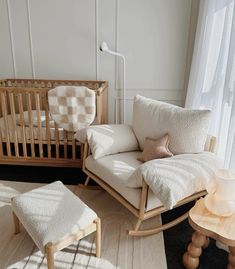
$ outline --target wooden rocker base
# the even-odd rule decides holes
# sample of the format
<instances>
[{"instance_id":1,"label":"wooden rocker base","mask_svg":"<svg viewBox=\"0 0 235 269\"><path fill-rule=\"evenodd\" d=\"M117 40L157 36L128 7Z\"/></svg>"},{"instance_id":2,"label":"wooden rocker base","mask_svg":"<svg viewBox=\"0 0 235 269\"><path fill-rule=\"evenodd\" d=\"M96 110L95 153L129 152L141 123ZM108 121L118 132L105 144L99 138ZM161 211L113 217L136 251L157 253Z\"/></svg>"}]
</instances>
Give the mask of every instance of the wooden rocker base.
<instances>
[{"instance_id":1,"label":"wooden rocker base","mask_svg":"<svg viewBox=\"0 0 235 269\"><path fill-rule=\"evenodd\" d=\"M138 220L134 229L128 231L128 234L132 236L146 236L156 234L160 232L170 228L186 219L188 216L188 212L168 223L163 225L161 225L151 229L139 229L142 222L153 217L159 216L162 213L169 211L163 206L159 207L146 212L146 208L148 193L148 186L144 180L142 184L140 203L140 208L138 209L134 207L115 190L111 187L105 182L85 168L83 166L83 171L93 180L104 190L106 191L131 212L136 216ZM185 204L189 202L192 202L203 196L208 192L205 191L201 191L190 196L185 198L177 203L174 208ZM90 187L85 185L80 186L85 189Z\"/></svg>"},{"instance_id":2,"label":"wooden rocker base","mask_svg":"<svg viewBox=\"0 0 235 269\"><path fill-rule=\"evenodd\" d=\"M141 220L138 220L136 226L134 230L129 230L128 233L129 235L134 236L147 236L159 233L176 225L184 220L188 218L188 212L186 212L186 213L174 220L166 224L158 226L158 227L150 229L140 230L139 229L139 228L141 224Z\"/></svg>"},{"instance_id":3,"label":"wooden rocker base","mask_svg":"<svg viewBox=\"0 0 235 269\"><path fill-rule=\"evenodd\" d=\"M130 236L147 236L159 233L176 225L184 220L188 217L188 212L186 212L186 213L174 220L166 224L158 226L156 228L141 230L140 227L142 223L145 220L138 219L135 227L134 230L129 230L127 231ZM95 190L105 190L100 186L88 186L88 183L90 179L88 176L84 184L79 184L78 187L82 189Z\"/></svg>"}]
</instances>

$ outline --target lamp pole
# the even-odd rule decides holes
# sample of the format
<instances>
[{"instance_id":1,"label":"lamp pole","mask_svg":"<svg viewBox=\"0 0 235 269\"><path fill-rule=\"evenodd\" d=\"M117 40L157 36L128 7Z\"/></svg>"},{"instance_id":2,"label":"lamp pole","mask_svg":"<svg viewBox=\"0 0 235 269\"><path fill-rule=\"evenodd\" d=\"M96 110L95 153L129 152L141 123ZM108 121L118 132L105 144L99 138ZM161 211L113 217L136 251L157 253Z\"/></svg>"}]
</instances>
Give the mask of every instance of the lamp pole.
<instances>
[{"instance_id":1,"label":"lamp pole","mask_svg":"<svg viewBox=\"0 0 235 269\"><path fill-rule=\"evenodd\" d=\"M125 97L126 93L125 80L126 61L125 56L123 54L110 50L106 42L102 42L100 46L100 50L103 52L109 53L109 54L120 57L122 59L123 65L123 92L122 96L123 100L123 112L122 123L125 124L125 109L126 111L125 104Z\"/></svg>"}]
</instances>

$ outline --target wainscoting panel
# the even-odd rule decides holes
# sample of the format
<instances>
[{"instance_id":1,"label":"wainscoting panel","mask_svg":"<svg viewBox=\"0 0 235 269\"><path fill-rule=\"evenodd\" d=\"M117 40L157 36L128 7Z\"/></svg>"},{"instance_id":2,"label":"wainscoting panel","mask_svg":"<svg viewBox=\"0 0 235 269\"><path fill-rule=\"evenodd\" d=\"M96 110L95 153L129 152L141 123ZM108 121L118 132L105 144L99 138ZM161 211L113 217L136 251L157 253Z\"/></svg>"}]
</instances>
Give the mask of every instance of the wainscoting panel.
<instances>
[{"instance_id":1,"label":"wainscoting panel","mask_svg":"<svg viewBox=\"0 0 235 269\"><path fill-rule=\"evenodd\" d=\"M177 89L183 89L184 85L184 79L188 39L190 16L190 9L191 1L185 0L177 1L167 0L163 1L147 0L144 5L142 0L129 0L127 1L120 1L119 14L119 35L118 46L119 50L123 52L127 59L126 76L127 84L127 88L136 89Z\"/></svg>"},{"instance_id":2,"label":"wainscoting panel","mask_svg":"<svg viewBox=\"0 0 235 269\"><path fill-rule=\"evenodd\" d=\"M170 90L154 89L150 90L144 89L127 89L126 94L125 104L126 106L126 112L125 121L127 124L131 124L132 120L133 104L134 96L138 94L140 94L144 96L149 98L153 98L157 100L170 103L182 107L184 104L184 91L182 90ZM115 99L115 107L116 119L117 123L121 123L121 119L123 118L122 113L123 97L122 99L121 91L118 91L118 95Z\"/></svg>"},{"instance_id":3,"label":"wainscoting panel","mask_svg":"<svg viewBox=\"0 0 235 269\"><path fill-rule=\"evenodd\" d=\"M12 46L11 38L13 35L12 31L11 18L8 12L9 2L0 0L0 38L1 42L0 49L0 74L1 78L3 78L9 76L11 77L15 75L15 69L14 64L15 60L14 49Z\"/></svg>"},{"instance_id":4,"label":"wainscoting panel","mask_svg":"<svg viewBox=\"0 0 235 269\"><path fill-rule=\"evenodd\" d=\"M85 80L95 78L95 72L96 68L95 63L96 56L95 35L95 5L93 0L56 0L44 1L30 0L31 25L32 29L32 39L34 51L36 77L51 78L61 78L76 79L80 78Z\"/></svg>"},{"instance_id":5,"label":"wainscoting panel","mask_svg":"<svg viewBox=\"0 0 235 269\"><path fill-rule=\"evenodd\" d=\"M10 18L12 26L12 37L13 47L15 58L15 67L16 77L33 77L33 71L31 63L31 59L30 38L30 34L28 20L29 20L28 13L27 5L30 0L22 1L8 0L9 4L9 10Z\"/></svg>"},{"instance_id":6,"label":"wainscoting panel","mask_svg":"<svg viewBox=\"0 0 235 269\"><path fill-rule=\"evenodd\" d=\"M99 57L98 62L99 70L98 79L105 80L109 81L109 122L115 122L115 111L116 83L117 75L118 71L122 71L121 69L117 71L115 63L120 59L116 59L116 57L100 51L99 46L102 41L106 41L112 50L116 50L116 45L117 23L117 10L118 0L96 0L97 4L98 12L97 20L98 28L98 33L97 37L98 49L97 53Z\"/></svg>"},{"instance_id":7,"label":"wainscoting panel","mask_svg":"<svg viewBox=\"0 0 235 269\"><path fill-rule=\"evenodd\" d=\"M115 122L115 117L120 122L120 112L116 116L116 111L120 111L120 92L122 88L122 66L120 59L99 51L99 45L102 40L106 41L110 48L124 54L126 58L127 118L131 118L132 100L135 94L140 94L180 105L184 104L186 84L189 73L190 63L193 47L193 42L196 20L189 19L197 15L198 0L86 0L46 0L42 1L34 0L0 0L0 34L1 38L0 55L0 78L11 77L24 77L39 78L108 80L110 85L109 98L109 122Z\"/></svg>"}]
</instances>

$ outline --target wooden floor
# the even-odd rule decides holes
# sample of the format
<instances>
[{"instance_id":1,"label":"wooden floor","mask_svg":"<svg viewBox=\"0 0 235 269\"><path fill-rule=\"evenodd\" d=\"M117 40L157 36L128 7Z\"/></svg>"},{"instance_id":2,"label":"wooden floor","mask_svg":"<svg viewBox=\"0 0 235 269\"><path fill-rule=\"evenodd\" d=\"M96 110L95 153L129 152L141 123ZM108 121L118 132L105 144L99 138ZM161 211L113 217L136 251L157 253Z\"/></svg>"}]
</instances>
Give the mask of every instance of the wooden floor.
<instances>
[{"instance_id":1,"label":"wooden floor","mask_svg":"<svg viewBox=\"0 0 235 269\"><path fill-rule=\"evenodd\" d=\"M61 269L68 268L72 269L81 268L93 269L97 268L102 269L111 269L115 268L122 269L156 269L167 269L164 246L163 233L154 236L139 238L134 238L127 235L126 231L134 225L136 219L133 215L113 199L110 195L103 191L93 191L81 190L73 185L67 186L93 209L94 209L101 218L102 222L102 250L100 259L95 257L95 253L94 234L85 238L78 243L71 246L63 251L58 252L55 257L56 268ZM33 189L42 185L38 183L27 183L8 181L0 181L0 269L46 269L46 260L42 254L34 244L30 237L23 228L19 235L14 235L13 230L13 223L10 205L10 198L18 194ZM159 218L148 221L145 225L153 225L153 222L160 222Z\"/></svg>"}]
</instances>

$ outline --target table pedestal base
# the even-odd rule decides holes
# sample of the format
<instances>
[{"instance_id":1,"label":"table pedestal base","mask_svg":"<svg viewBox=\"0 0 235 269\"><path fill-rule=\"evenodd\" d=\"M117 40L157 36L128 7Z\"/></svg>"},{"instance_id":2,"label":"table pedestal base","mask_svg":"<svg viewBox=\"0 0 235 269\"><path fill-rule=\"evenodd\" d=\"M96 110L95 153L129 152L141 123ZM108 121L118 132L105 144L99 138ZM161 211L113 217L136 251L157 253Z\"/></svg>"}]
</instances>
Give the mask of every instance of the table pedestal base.
<instances>
[{"instance_id":1,"label":"table pedestal base","mask_svg":"<svg viewBox=\"0 0 235 269\"><path fill-rule=\"evenodd\" d=\"M202 248L205 249L209 244L209 238L202 234L197 231L195 231L192 236L192 241L188 246L187 251L183 256L183 265L188 269L196 269L199 265L199 258L202 252ZM235 269L235 247L229 247L230 252L228 256L228 264L227 269Z\"/></svg>"},{"instance_id":2,"label":"table pedestal base","mask_svg":"<svg viewBox=\"0 0 235 269\"><path fill-rule=\"evenodd\" d=\"M206 248L208 246L209 242L209 237L208 239L205 235L198 233L200 232L195 231L192 236L192 241L188 246L187 251L183 256L183 262L184 266L188 269L195 269L198 267L199 263L199 258L202 252L202 248Z\"/></svg>"},{"instance_id":3,"label":"table pedestal base","mask_svg":"<svg viewBox=\"0 0 235 269\"><path fill-rule=\"evenodd\" d=\"M235 247L229 247L229 250L230 252L228 256L228 264L227 269L235 269Z\"/></svg>"}]
</instances>

